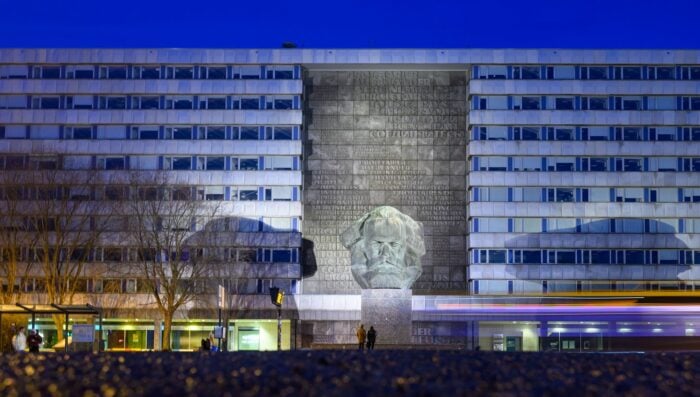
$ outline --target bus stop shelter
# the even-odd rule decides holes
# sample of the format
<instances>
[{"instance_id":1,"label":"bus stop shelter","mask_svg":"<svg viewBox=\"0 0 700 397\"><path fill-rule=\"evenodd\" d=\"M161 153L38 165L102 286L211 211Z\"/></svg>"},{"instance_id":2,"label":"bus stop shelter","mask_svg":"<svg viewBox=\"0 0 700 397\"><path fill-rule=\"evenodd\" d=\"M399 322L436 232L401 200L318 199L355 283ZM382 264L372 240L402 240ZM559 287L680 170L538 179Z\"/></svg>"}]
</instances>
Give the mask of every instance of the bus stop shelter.
<instances>
[{"instance_id":1,"label":"bus stop shelter","mask_svg":"<svg viewBox=\"0 0 700 397\"><path fill-rule=\"evenodd\" d=\"M90 315L98 317L98 325L99 329L98 336L98 351L102 349L102 334L103 326L102 322L103 318L101 309L88 304L82 305L37 304L28 304L16 303L15 305L7 304L0 305L0 340L2 340L2 329L3 314L23 315L22 314L31 316L30 329L35 329L36 325L36 315L65 315L65 321L64 340L64 350L67 351L68 347L67 339L69 319L71 315Z\"/></svg>"}]
</instances>

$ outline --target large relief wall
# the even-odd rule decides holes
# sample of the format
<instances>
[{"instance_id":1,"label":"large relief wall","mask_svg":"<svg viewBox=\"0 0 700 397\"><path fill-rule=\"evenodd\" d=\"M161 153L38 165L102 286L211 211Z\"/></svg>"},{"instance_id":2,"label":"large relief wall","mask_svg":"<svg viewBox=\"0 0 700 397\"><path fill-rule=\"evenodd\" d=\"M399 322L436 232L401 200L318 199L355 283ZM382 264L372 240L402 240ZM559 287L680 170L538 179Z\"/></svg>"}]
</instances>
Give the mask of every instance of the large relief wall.
<instances>
[{"instance_id":1,"label":"large relief wall","mask_svg":"<svg viewBox=\"0 0 700 397\"><path fill-rule=\"evenodd\" d=\"M307 71L305 79L306 106L305 111L304 225L303 236L305 240L303 293L344 294L361 292L350 273L350 254L339 241L339 236L351 223L375 206L390 205L424 224L427 254L423 257L423 273L412 288L415 294L466 290L466 72L386 71Z\"/></svg>"}]
</instances>

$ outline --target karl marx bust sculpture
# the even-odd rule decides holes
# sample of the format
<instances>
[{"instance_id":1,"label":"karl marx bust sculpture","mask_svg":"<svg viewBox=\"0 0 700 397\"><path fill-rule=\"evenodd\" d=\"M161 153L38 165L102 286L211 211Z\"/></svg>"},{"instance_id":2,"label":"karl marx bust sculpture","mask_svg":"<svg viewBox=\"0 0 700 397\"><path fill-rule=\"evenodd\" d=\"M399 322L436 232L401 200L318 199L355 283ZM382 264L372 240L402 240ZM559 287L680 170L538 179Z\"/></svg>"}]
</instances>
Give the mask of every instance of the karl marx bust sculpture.
<instances>
[{"instance_id":1,"label":"karl marx bust sculpture","mask_svg":"<svg viewBox=\"0 0 700 397\"><path fill-rule=\"evenodd\" d=\"M422 224L390 206L381 206L364 215L341 234L341 241L344 246L351 251L351 271L355 279L363 289L409 289L422 272L420 259L425 253Z\"/></svg>"}]
</instances>

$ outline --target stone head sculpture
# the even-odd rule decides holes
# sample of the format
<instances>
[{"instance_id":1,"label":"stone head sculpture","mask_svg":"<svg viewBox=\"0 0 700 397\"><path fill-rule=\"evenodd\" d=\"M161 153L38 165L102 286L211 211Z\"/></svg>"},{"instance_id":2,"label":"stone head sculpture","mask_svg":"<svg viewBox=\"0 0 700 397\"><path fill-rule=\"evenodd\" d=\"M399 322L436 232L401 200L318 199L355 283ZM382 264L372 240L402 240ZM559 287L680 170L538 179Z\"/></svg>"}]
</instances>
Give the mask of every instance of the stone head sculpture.
<instances>
[{"instance_id":1,"label":"stone head sculpture","mask_svg":"<svg viewBox=\"0 0 700 397\"><path fill-rule=\"evenodd\" d=\"M376 208L364 215L341 234L341 241L345 247L351 251L351 271L355 279L363 289L409 289L422 272L420 259L425 253L422 224L390 206L383 206Z\"/></svg>"}]
</instances>

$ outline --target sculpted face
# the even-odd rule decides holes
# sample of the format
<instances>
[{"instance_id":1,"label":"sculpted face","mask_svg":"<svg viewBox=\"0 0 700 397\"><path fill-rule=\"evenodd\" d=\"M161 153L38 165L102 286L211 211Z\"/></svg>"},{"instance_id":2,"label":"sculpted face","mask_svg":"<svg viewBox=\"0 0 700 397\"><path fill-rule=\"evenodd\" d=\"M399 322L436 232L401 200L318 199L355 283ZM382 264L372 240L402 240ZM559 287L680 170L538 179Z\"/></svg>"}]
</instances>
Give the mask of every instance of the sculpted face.
<instances>
[{"instance_id":1,"label":"sculpted face","mask_svg":"<svg viewBox=\"0 0 700 397\"><path fill-rule=\"evenodd\" d=\"M405 253L406 255L405 232L403 226L394 219L380 219L382 218L368 221L364 230L365 234L364 237L365 251L367 258L367 272L365 275L371 285L376 285L385 284L395 278L400 277L405 271Z\"/></svg>"},{"instance_id":2,"label":"sculpted face","mask_svg":"<svg viewBox=\"0 0 700 397\"><path fill-rule=\"evenodd\" d=\"M346 230L341 237L341 241L351 252L351 271L355 279L363 289L399 288L403 289L410 288L421 273L420 257L425 254L422 225L392 207L384 206L376 208L363 216Z\"/></svg>"}]
</instances>

